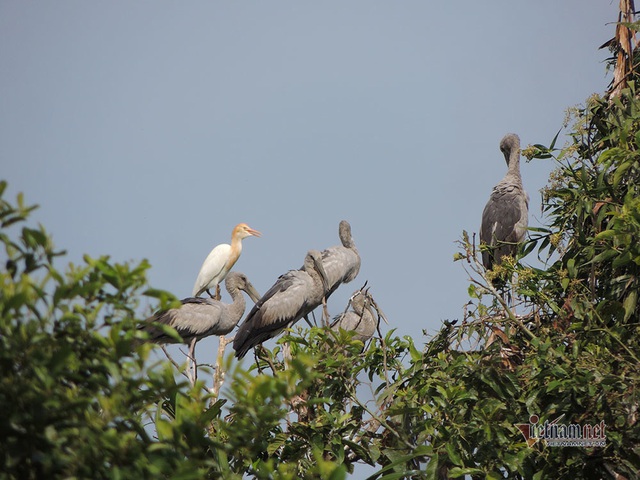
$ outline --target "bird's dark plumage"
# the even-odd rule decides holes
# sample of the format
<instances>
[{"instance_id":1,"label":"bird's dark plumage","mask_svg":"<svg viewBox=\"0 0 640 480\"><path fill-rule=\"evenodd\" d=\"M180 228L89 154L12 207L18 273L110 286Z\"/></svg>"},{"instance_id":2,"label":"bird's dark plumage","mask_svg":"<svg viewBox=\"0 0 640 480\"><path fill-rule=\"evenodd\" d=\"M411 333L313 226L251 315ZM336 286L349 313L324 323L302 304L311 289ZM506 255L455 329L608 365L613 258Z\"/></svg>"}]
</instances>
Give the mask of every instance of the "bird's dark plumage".
<instances>
[{"instance_id":1,"label":"bird's dark plumage","mask_svg":"<svg viewBox=\"0 0 640 480\"><path fill-rule=\"evenodd\" d=\"M482 214L482 222L480 232L480 242L490 247L482 252L483 264L487 270L491 268L496 264L500 264L504 256L515 256L519 244L524 240L528 224L528 196L523 187L520 172L519 162L520 154L520 138L514 134L508 134L501 141L500 148L504 155L508 166L507 174L494 188Z\"/></svg>"},{"instance_id":2,"label":"bird's dark plumage","mask_svg":"<svg viewBox=\"0 0 640 480\"><path fill-rule=\"evenodd\" d=\"M354 332L353 338L365 342L367 341L375 334L378 327L379 320L376 316L373 307L374 303L372 298L368 291L362 289L354 292L350 300L351 309L334 318L330 328L336 331L340 329Z\"/></svg>"},{"instance_id":3,"label":"bird's dark plumage","mask_svg":"<svg viewBox=\"0 0 640 480\"><path fill-rule=\"evenodd\" d=\"M181 307L157 312L139 328L148 332L150 341L157 343L174 343L175 339L167 334L161 329L154 325L159 323L173 327L180 335L185 343L198 340L211 335L224 335L230 332L237 324L245 310L245 300L239 290L247 292L251 297L257 300L259 296L245 275L238 272L230 272L225 281L226 289L234 301L230 305L208 298L191 297L183 299Z\"/></svg>"},{"instance_id":4,"label":"bird's dark plumage","mask_svg":"<svg viewBox=\"0 0 640 480\"><path fill-rule=\"evenodd\" d=\"M342 245L335 246L325 249L322 253L323 266L326 273L329 289L326 295L327 299L342 283L348 283L356 278L359 272L361 261L359 254L352 237L351 226L346 220L342 220L339 225L339 235Z\"/></svg>"},{"instance_id":5,"label":"bird's dark plumage","mask_svg":"<svg viewBox=\"0 0 640 480\"><path fill-rule=\"evenodd\" d=\"M289 327L299 320L304 317L321 304L325 294L327 285L320 252L312 249L307 255L303 267L298 270L292 270L280 276L276 282L259 300L251 310L240 327L234 339L233 347L236 352L236 357L241 358L252 348L277 335L284 329Z\"/></svg>"}]
</instances>

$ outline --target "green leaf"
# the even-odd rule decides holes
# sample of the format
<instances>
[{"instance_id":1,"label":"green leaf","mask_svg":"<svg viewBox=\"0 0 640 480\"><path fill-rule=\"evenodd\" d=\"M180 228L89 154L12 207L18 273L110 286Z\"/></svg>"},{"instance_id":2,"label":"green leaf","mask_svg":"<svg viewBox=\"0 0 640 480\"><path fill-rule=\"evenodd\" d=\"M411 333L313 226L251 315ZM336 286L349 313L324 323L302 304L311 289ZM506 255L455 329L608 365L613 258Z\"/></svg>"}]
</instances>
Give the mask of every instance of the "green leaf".
<instances>
[{"instance_id":1,"label":"green leaf","mask_svg":"<svg viewBox=\"0 0 640 480\"><path fill-rule=\"evenodd\" d=\"M607 249L594 257L590 262L587 262L587 264L596 263L600 263L605 262L615 256L619 254L617 251L613 249Z\"/></svg>"},{"instance_id":2,"label":"green leaf","mask_svg":"<svg viewBox=\"0 0 640 480\"><path fill-rule=\"evenodd\" d=\"M610 230L605 230L597 234L594 238L595 241L599 241L606 240L612 238L613 238L618 234L616 231L612 230L608 229Z\"/></svg>"},{"instance_id":3,"label":"green leaf","mask_svg":"<svg viewBox=\"0 0 640 480\"><path fill-rule=\"evenodd\" d=\"M577 271L575 267L575 260L574 258L570 258L567 262L567 270L570 278L576 278L577 276Z\"/></svg>"},{"instance_id":4,"label":"green leaf","mask_svg":"<svg viewBox=\"0 0 640 480\"><path fill-rule=\"evenodd\" d=\"M463 477L467 475L481 475L485 473L482 469L474 468L468 468L452 467L448 472L448 478L458 478Z\"/></svg>"},{"instance_id":5,"label":"green leaf","mask_svg":"<svg viewBox=\"0 0 640 480\"><path fill-rule=\"evenodd\" d=\"M559 135L562 130L560 128L552 140L550 144L549 150L554 150L555 146L556 143Z\"/></svg>"},{"instance_id":6,"label":"green leaf","mask_svg":"<svg viewBox=\"0 0 640 480\"><path fill-rule=\"evenodd\" d=\"M631 317L635 311L638 297L638 293L636 289L632 289L627 295L623 303L623 307L625 312L624 317L624 321L628 321Z\"/></svg>"},{"instance_id":7,"label":"green leaf","mask_svg":"<svg viewBox=\"0 0 640 480\"><path fill-rule=\"evenodd\" d=\"M633 160L627 160L617 167L614 173L613 180L613 186L614 188L619 186L620 182L625 176L627 171L633 164Z\"/></svg>"},{"instance_id":8,"label":"green leaf","mask_svg":"<svg viewBox=\"0 0 640 480\"><path fill-rule=\"evenodd\" d=\"M459 453L456 449L456 448L451 441L446 443L445 448L450 461L455 465L462 466L463 462L461 457Z\"/></svg>"},{"instance_id":9,"label":"green leaf","mask_svg":"<svg viewBox=\"0 0 640 480\"><path fill-rule=\"evenodd\" d=\"M287 442L289 438L289 433L283 432L276 435L270 442L267 447L267 452L269 455L273 455Z\"/></svg>"},{"instance_id":10,"label":"green leaf","mask_svg":"<svg viewBox=\"0 0 640 480\"><path fill-rule=\"evenodd\" d=\"M409 475L412 473L408 471L403 471L405 472L399 472L387 474L379 478L381 479L378 480L399 480L403 479L410 478ZM378 477L370 476L372 477L367 477L370 479L376 478Z\"/></svg>"},{"instance_id":11,"label":"green leaf","mask_svg":"<svg viewBox=\"0 0 640 480\"><path fill-rule=\"evenodd\" d=\"M533 475L532 480L541 480L544 478L545 472L542 470L540 470Z\"/></svg>"},{"instance_id":12,"label":"green leaf","mask_svg":"<svg viewBox=\"0 0 640 480\"><path fill-rule=\"evenodd\" d=\"M328 480L344 480L347 476L347 470L345 465L341 464L336 467L331 473L328 478Z\"/></svg>"},{"instance_id":13,"label":"green leaf","mask_svg":"<svg viewBox=\"0 0 640 480\"><path fill-rule=\"evenodd\" d=\"M437 480L439 478L438 471L439 462L439 458L438 454L433 454L430 458L427 463L425 471L427 479L433 480Z\"/></svg>"},{"instance_id":14,"label":"green leaf","mask_svg":"<svg viewBox=\"0 0 640 480\"><path fill-rule=\"evenodd\" d=\"M628 250L623 253L619 255L613 260L612 264L612 268L619 268L625 266L633 261L633 257L632 252Z\"/></svg>"},{"instance_id":15,"label":"green leaf","mask_svg":"<svg viewBox=\"0 0 640 480\"><path fill-rule=\"evenodd\" d=\"M227 399L218 399L215 403L205 410L201 417L202 421L207 423L212 421L219 416L223 406L227 403Z\"/></svg>"},{"instance_id":16,"label":"green leaf","mask_svg":"<svg viewBox=\"0 0 640 480\"><path fill-rule=\"evenodd\" d=\"M173 435L173 431L172 424L167 421L163 419L158 419L155 424L155 426L158 436L162 440L166 440L170 439Z\"/></svg>"}]
</instances>

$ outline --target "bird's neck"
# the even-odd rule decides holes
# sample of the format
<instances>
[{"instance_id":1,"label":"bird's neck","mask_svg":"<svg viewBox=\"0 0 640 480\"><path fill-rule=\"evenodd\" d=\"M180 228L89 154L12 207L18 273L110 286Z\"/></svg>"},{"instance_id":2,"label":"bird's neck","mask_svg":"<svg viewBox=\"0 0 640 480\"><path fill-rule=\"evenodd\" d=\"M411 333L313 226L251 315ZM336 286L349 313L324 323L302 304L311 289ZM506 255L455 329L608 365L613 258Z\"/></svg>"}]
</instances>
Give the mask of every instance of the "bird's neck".
<instances>
[{"instance_id":1,"label":"bird's neck","mask_svg":"<svg viewBox=\"0 0 640 480\"><path fill-rule=\"evenodd\" d=\"M240 255L242 250L242 238L234 236L231 243L231 249L228 262L229 268L236 262Z\"/></svg>"},{"instance_id":2,"label":"bird's neck","mask_svg":"<svg viewBox=\"0 0 640 480\"><path fill-rule=\"evenodd\" d=\"M236 289L231 292L229 292L232 298L233 302L230 307L233 313L234 313L233 317L240 319L244 312L246 306L244 297L241 291Z\"/></svg>"},{"instance_id":3,"label":"bird's neck","mask_svg":"<svg viewBox=\"0 0 640 480\"><path fill-rule=\"evenodd\" d=\"M521 181L519 153L511 154L511 158L508 159L508 169L507 176L514 177Z\"/></svg>"},{"instance_id":4,"label":"bird's neck","mask_svg":"<svg viewBox=\"0 0 640 480\"><path fill-rule=\"evenodd\" d=\"M236 287L232 289L226 289L233 300L232 303L225 305L224 312L220 324L219 323L220 334L225 335L233 330L244 314L245 303L242 294Z\"/></svg>"}]
</instances>

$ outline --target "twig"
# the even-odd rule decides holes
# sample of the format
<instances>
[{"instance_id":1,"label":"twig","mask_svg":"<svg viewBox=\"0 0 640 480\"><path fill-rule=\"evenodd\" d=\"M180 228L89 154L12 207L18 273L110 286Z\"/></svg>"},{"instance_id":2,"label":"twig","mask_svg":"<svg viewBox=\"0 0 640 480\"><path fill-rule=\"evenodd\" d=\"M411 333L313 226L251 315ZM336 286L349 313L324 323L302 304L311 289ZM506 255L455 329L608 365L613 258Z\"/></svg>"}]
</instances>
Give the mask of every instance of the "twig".
<instances>
[{"instance_id":1,"label":"twig","mask_svg":"<svg viewBox=\"0 0 640 480\"><path fill-rule=\"evenodd\" d=\"M266 350L262 345L258 345L254 350L256 357L256 362L258 366L260 373L263 373L260 369L259 360L264 360L270 367L274 376L276 375L276 369L274 364L271 359L270 359ZM261 353L264 356L260 356Z\"/></svg>"},{"instance_id":2,"label":"twig","mask_svg":"<svg viewBox=\"0 0 640 480\"><path fill-rule=\"evenodd\" d=\"M477 285L482 287L489 291L500 304L508 317L522 332L532 340L537 338L517 317L505 300L487 278L483 271L483 268L475 256L471 256L471 253L467 247L467 260L474 272L481 277L484 282L483 284L471 275L469 275L471 281Z\"/></svg>"},{"instance_id":3,"label":"twig","mask_svg":"<svg viewBox=\"0 0 640 480\"><path fill-rule=\"evenodd\" d=\"M187 378L191 385L195 385L195 381L191 375L191 371L188 365L186 369L184 369L179 365L167 351L165 346L161 344L161 348L167 358L180 373Z\"/></svg>"},{"instance_id":4,"label":"twig","mask_svg":"<svg viewBox=\"0 0 640 480\"><path fill-rule=\"evenodd\" d=\"M172 357L167 351L165 346L161 344L161 348L168 360L173 364L176 369L177 370L188 379L190 380L189 376L185 372L181 367Z\"/></svg>"},{"instance_id":5,"label":"twig","mask_svg":"<svg viewBox=\"0 0 640 480\"><path fill-rule=\"evenodd\" d=\"M378 422L398 438L399 441L405 444L408 448L415 449L417 446L409 442L399 435L400 434L383 419L370 410L369 408L358 399L355 392L350 385L347 385L347 389L353 401L366 411L372 418Z\"/></svg>"},{"instance_id":6,"label":"twig","mask_svg":"<svg viewBox=\"0 0 640 480\"><path fill-rule=\"evenodd\" d=\"M226 372L223 365L226 346L233 341L234 337L228 339L222 334L219 338L219 343L213 377L213 384L210 392L213 396L211 402L215 402L219 395L220 390L224 382Z\"/></svg>"}]
</instances>

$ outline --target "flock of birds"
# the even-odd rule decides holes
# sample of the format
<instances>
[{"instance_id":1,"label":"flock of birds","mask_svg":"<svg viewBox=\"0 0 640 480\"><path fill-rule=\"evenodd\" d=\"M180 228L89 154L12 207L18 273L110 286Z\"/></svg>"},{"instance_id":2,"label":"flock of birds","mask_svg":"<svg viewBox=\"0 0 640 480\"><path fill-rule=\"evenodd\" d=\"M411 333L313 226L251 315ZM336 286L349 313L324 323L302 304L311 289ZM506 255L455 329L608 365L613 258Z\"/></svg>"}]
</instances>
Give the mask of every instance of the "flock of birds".
<instances>
[{"instance_id":1,"label":"flock of birds","mask_svg":"<svg viewBox=\"0 0 640 480\"><path fill-rule=\"evenodd\" d=\"M260 296L244 273L230 271L242 252L242 240L250 236L260 237L261 233L242 223L233 228L231 244L217 245L205 259L195 282L192 297L183 299L180 307L158 312L146 320L140 328L148 333L150 342L171 343L176 340L157 324L163 324L174 328L185 343L189 344L189 359L194 360L196 341L211 335L223 336L231 332L241 320L246 308L243 291L251 298L254 304L236 333L233 343L236 358L242 358L251 349L274 337L303 318L310 324L309 314L322 304L326 308L326 300L343 283L348 283L355 279L360 269L361 259L352 237L350 224L344 220L339 223L339 236L341 244L321 251L309 250L301 268L284 273L264 295ZM519 244L524 240L528 224L528 196L523 187L520 172L520 138L514 134L507 134L500 143L508 168L507 174L493 189L482 215L480 242L486 246L482 251L483 264L487 270L501 263L505 256L515 256ZM364 286L353 294L345 312L333 319L330 328L354 331L354 338L366 343L378 330L379 318L386 319ZM233 303L228 304L221 301L219 284L223 281ZM199 297L206 292L210 298Z\"/></svg>"},{"instance_id":2,"label":"flock of birds","mask_svg":"<svg viewBox=\"0 0 640 480\"><path fill-rule=\"evenodd\" d=\"M146 320L140 328L148 333L150 341L158 343L172 343L176 340L157 324L162 324L174 328L185 343L189 344L189 359L194 360L196 342L210 335L225 335L231 332L240 321L245 311L246 306L243 291L255 302L232 341L236 357L241 358L251 349L274 337L304 317L309 324L309 314L322 304L326 307L326 300L343 283L348 283L355 279L360 269L361 259L352 237L350 224L344 220L339 223L339 234L341 245L330 247L323 251L309 250L301 268L284 273L264 295L260 296L244 273L230 271L238 259L242 249L242 239L251 236L259 237L261 233L245 224L239 224L233 230L231 244L222 244L215 247L206 258L200 270L193 289L193 296L182 300L180 307L158 312ZM341 329L354 331L354 337L364 343L373 336L377 329L380 318L385 319L368 290L364 288L354 293L350 300L351 308L335 318L330 326L335 330ZM221 301L218 286L223 280L233 303L228 304ZM206 292L210 297L199 297ZM211 293L212 288L216 290L215 295Z\"/></svg>"}]
</instances>

